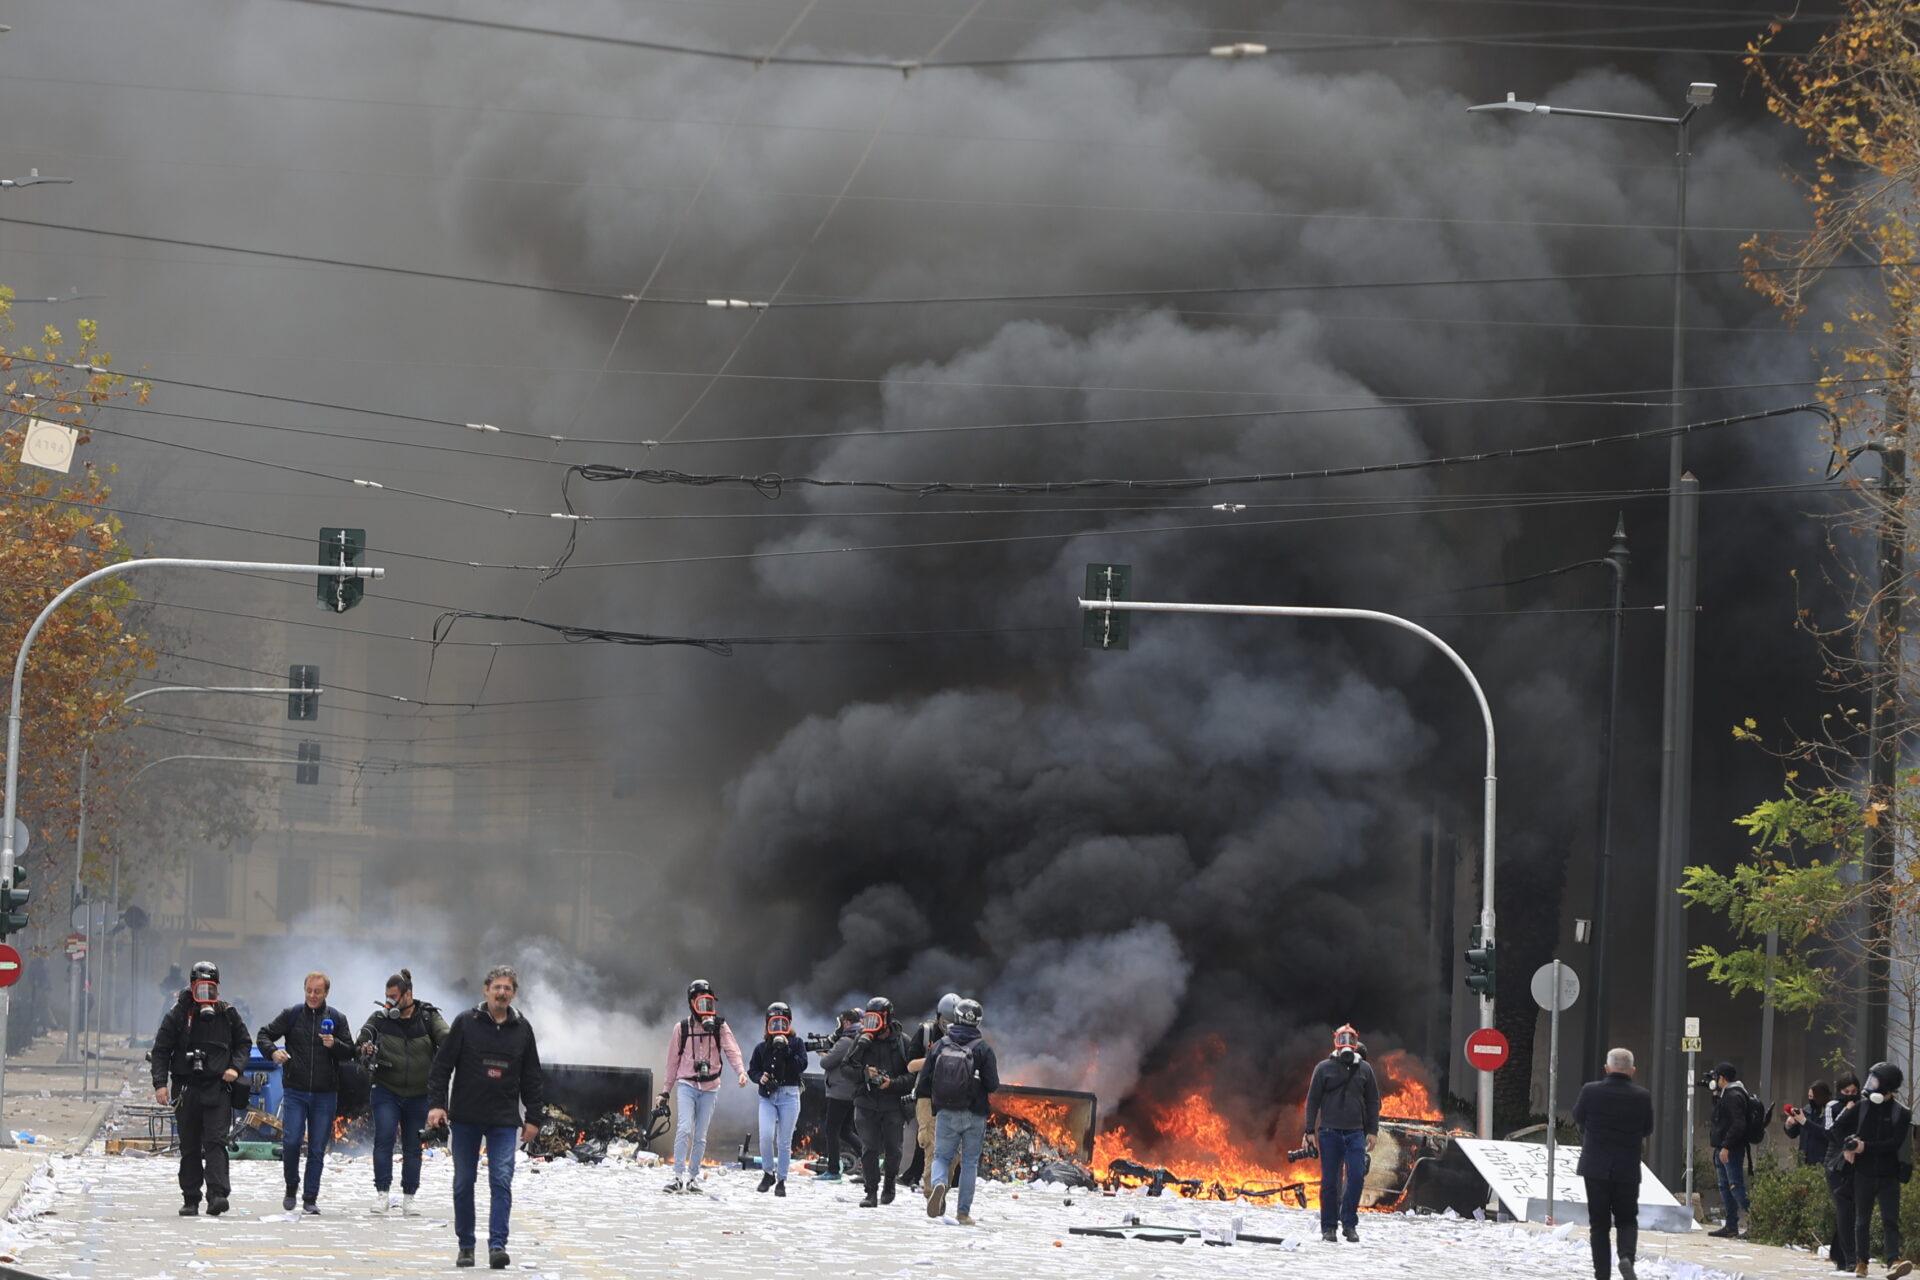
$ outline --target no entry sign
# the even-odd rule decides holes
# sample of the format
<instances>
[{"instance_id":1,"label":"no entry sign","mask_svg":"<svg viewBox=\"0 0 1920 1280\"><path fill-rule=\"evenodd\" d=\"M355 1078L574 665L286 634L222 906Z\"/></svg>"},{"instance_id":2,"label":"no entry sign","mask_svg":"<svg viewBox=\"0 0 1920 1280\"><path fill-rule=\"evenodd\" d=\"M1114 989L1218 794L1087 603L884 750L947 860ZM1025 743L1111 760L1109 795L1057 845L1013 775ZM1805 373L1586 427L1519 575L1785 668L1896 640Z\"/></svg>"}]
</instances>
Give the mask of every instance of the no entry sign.
<instances>
[{"instance_id":1,"label":"no entry sign","mask_svg":"<svg viewBox=\"0 0 1920 1280\"><path fill-rule=\"evenodd\" d=\"M1467 1039L1465 1049L1468 1063L1476 1069L1489 1072L1497 1070L1507 1063L1510 1053L1510 1046L1505 1036L1496 1029L1483 1029L1473 1032Z\"/></svg>"},{"instance_id":2,"label":"no entry sign","mask_svg":"<svg viewBox=\"0 0 1920 1280\"><path fill-rule=\"evenodd\" d=\"M10 986L17 982L22 975L23 969L21 958L17 950L11 946L0 944L0 987Z\"/></svg>"}]
</instances>

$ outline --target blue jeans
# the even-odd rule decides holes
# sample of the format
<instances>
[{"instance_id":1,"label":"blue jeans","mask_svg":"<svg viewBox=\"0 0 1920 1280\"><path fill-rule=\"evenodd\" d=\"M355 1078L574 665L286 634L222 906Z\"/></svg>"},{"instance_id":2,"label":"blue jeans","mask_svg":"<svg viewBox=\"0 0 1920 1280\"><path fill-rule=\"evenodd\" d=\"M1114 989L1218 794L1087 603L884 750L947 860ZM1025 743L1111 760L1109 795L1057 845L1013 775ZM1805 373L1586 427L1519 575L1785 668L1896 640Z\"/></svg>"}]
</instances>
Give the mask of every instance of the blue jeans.
<instances>
[{"instance_id":1,"label":"blue jeans","mask_svg":"<svg viewBox=\"0 0 1920 1280\"><path fill-rule=\"evenodd\" d=\"M944 1183L957 1153L959 1157L957 1176L957 1214L968 1214L972 1204L987 1118L968 1110L940 1110L935 1117L935 1140L933 1158L926 1175L931 1185Z\"/></svg>"},{"instance_id":2,"label":"blue jeans","mask_svg":"<svg viewBox=\"0 0 1920 1280\"><path fill-rule=\"evenodd\" d=\"M417 1192L420 1182L422 1158L420 1131L424 1128L429 1107L428 1096L403 1097L380 1085L373 1085L371 1092L374 1132L373 1166L376 1191L383 1193L390 1191L392 1180L392 1156L397 1138L402 1152L402 1192L411 1197Z\"/></svg>"},{"instance_id":3,"label":"blue jeans","mask_svg":"<svg viewBox=\"0 0 1920 1280\"><path fill-rule=\"evenodd\" d=\"M772 1097L762 1097L759 1101L759 1130L762 1171L768 1173L775 1173L778 1181L787 1179L793 1131L800 1112L800 1086L779 1086Z\"/></svg>"},{"instance_id":4,"label":"blue jeans","mask_svg":"<svg viewBox=\"0 0 1920 1280\"><path fill-rule=\"evenodd\" d=\"M312 1092L288 1089L283 1092L282 1111L283 1136L282 1153L286 1189L289 1196L300 1194L305 1203L317 1202L324 1163L338 1106L338 1094L332 1091ZM303 1137L306 1142L308 1153L304 1192L300 1191L301 1177L300 1162Z\"/></svg>"},{"instance_id":5,"label":"blue jeans","mask_svg":"<svg viewBox=\"0 0 1920 1280\"><path fill-rule=\"evenodd\" d=\"M506 1247L512 1200L512 1183L519 1132L519 1126L493 1127L453 1120L450 1126L450 1147L453 1164L453 1189L455 1228L459 1249L475 1248L475 1188L481 1144L484 1140L488 1158L490 1202L488 1249L501 1251Z\"/></svg>"},{"instance_id":6,"label":"blue jeans","mask_svg":"<svg viewBox=\"0 0 1920 1280\"><path fill-rule=\"evenodd\" d=\"M1742 1214L1747 1211L1749 1200L1745 1180L1746 1146L1734 1146L1726 1149L1732 1160L1722 1163L1719 1149L1714 1149L1713 1160L1716 1171L1719 1191L1724 1207L1725 1221L1728 1226L1737 1227Z\"/></svg>"},{"instance_id":7,"label":"blue jeans","mask_svg":"<svg viewBox=\"0 0 1920 1280\"><path fill-rule=\"evenodd\" d=\"M1357 1230L1359 1202L1367 1169L1366 1133L1362 1130L1339 1130L1323 1129L1318 1132L1317 1142L1321 1155L1320 1223L1323 1231L1333 1230L1337 1225Z\"/></svg>"},{"instance_id":8,"label":"blue jeans","mask_svg":"<svg viewBox=\"0 0 1920 1280\"><path fill-rule=\"evenodd\" d=\"M700 1089L690 1081L682 1080L675 1084L676 1133L674 1148L674 1172L676 1177L698 1177L702 1166L709 1128L719 1092Z\"/></svg>"}]
</instances>

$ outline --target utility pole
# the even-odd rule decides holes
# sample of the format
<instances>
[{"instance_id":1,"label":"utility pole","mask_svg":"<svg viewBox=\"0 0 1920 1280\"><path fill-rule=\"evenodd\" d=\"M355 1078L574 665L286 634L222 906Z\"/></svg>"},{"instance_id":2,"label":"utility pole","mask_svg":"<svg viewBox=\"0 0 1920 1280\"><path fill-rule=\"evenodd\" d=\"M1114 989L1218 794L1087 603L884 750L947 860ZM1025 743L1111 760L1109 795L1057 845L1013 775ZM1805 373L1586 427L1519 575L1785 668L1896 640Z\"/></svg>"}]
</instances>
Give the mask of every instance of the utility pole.
<instances>
[{"instance_id":1,"label":"utility pole","mask_svg":"<svg viewBox=\"0 0 1920 1280\"><path fill-rule=\"evenodd\" d=\"M1890 954L1893 927L1888 896L1894 866L1899 824L1894 820L1896 780L1903 718L1901 683L1904 579L1904 523L1902 516L1905 482L1904 430L1910 392L1892 398L1893 418L1886 438L1873 448L1881 454L1881 514L1877 558L1878 571L1871 618L1874 660L1870 676L1868 805L1884 805L1879 821L1867 827L1865 852L1868 883L1864 976L1858 1011L1857 1061L1863 1066L1882 1059L1888 1049Z\"/></svg>"},{"instance_id":2,"label":"utility pole","mask_svg":"<svg viewBox=\"0 0 1920 1280\"><path fill-rule=\"evenodd\" d=\"M1608 695L1601 726L1595 873L1593 895L1593 938L1590 1005L1587 1012L1586 1049L1590 1068L1597 1065L1608 1048L1609 1024L1608 1009L1611 956L1612 803L1617 717L1622 679L1622 648L1625 588L1630 558L1623 514L1618 518L1611 547L1604 559L1613 574L1610 626Z\"/></svg>"}]
</instances>

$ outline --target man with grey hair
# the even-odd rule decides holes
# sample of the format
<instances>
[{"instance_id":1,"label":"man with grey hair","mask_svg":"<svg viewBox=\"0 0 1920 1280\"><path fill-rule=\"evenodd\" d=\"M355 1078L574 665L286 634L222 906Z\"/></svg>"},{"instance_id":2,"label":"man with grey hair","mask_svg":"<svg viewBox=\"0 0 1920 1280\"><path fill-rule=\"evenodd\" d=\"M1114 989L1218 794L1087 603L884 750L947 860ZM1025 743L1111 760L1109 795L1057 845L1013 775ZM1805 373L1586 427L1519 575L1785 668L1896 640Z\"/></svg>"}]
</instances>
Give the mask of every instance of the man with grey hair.
<instances>
[{"instance_id":1,"label":"man with grey hair","mask_svg":"<svg viewBox=\"0 0 1920 1280\"><path fill-rule=\"evenodd\" d=\"M1637 1210L1643 1143L1654 1127L1651 1093L1631 1082L1636 1070L1633 1052L1622 1047L1607 1051L1605 1079L1584 1085L1573 1110L1573 1119L1583 1132L1578 1172L1585 1182L1595 1280L1610 1280L1613 1250L1610 1234L1616 1235L1619 1267L1624 1280L1635 1280L1634 1262L1637 1239Z\"/></svg>"},{"instance_id":2,"label":"man with grey hair","mask_svg":"<svg viewBox=\"0 0 1920 1280\"><path fill-rule=\"evenodd\" d=\"M486 1000L455 1018L435 1057L429 1076L428 1128L450 1125L455 1228L458 1241L457 1267L475 1266L475 1185L482 1142L488 1155L490 1193L489 1266L501 1270L511 1264L506 1248L517 1142L537 1137L542 1111L543 1077L533 1028L512 1006L517 993L517 972L502 964L488 971L485 986Z\"/></svg>"}]
</instances>

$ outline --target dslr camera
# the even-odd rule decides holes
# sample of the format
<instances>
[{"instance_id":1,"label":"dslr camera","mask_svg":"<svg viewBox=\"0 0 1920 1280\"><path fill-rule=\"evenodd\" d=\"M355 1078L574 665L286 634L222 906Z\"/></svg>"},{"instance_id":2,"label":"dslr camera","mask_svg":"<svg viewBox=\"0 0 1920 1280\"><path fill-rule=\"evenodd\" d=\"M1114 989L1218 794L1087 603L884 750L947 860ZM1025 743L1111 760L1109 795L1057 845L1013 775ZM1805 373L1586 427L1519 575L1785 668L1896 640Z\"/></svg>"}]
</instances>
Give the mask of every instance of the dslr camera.
<instances>
[{"instance_id":1,"label":"dslr camera","mask_svg":"<svg viewBox=\"0 0 1920 1280\"><path fill-rule=\"evenodd\" d=\"M1310 1138L1301 1148L1288 1150L1285 1155L1290 1163L1295 1163L1310 1159L1319 1160L1320 1153L1315 1143Z\"/></svg>"},{"instance_id":2,"label":"dslr camera","mask_svg":"<svg viewBox=\"0 0 1920 1280\"><path fill-rule=\"evenodd\" d=\"M208 1067L208 1051L203 1048L193 1048L185 1051L184 1056L187 1066L187 1074L191 1075L200 1074L206 1074Z\"/></svg>"},{"instance_id":3,"label":"dslr camera","mask_svg":"<svg viewBox=\"0 0 1920 1280\"><path fill-rule=\"evenodd\" d=\"M829 1034L815 1033L804 1036L804 1046L809 1053L824 1054L830 1051L835 1041L835 1037Z\"/></svg>"}]
</instances>

